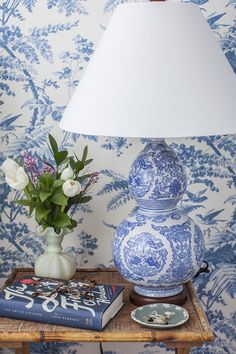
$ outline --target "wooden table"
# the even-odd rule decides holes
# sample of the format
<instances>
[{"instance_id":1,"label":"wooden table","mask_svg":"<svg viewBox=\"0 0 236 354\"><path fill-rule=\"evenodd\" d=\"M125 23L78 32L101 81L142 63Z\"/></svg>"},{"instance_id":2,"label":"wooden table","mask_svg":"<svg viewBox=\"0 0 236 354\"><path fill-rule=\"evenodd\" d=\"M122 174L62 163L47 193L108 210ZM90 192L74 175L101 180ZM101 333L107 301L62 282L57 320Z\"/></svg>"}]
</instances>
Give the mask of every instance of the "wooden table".
<instances>
[{"instance_id":1,"label":"wooden table","mask_svg":"<svg viewBox=\"0 0 236 354\"><path fill-rule=\"evenodd\" d=\"M7 347L16 348L16 354L25 354L29 353L29 342L128 342L164 342L166 345L175 349L176 354L185 354L189 353L191 347L198 347L203 345L205 341L213 341L214 337L200 301L197 296L191 282L187 283L188 300L183 306L189 312L190 318L186 323L176 329L156 330L144 327L133 321L130 317L131 311L136 307L129 302L129 293L131 285L125 281L114 269L107 269L101 270L90 269L77 271L75 278L87 278L96 280L99 283L105 283L124 284L126 289L125 292L125 305L109 324L102 332L90 331L85 330L34 322L4 318L0 318L0 348ZM32 269L19 268L14 271L3 285L7 286L15 280L27 274L34 274Z\"/></svg>"}]
</instances>

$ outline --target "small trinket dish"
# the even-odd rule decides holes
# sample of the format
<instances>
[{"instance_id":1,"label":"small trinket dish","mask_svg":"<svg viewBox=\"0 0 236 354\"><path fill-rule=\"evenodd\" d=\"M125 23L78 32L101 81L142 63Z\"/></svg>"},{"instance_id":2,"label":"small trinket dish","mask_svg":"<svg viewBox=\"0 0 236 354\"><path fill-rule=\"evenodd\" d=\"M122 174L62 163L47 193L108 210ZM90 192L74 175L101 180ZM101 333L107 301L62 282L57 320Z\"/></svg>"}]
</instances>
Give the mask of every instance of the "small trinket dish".
<instances>
[{"instance_id":1,"label":"small trinket dish","mask_svg":"<svg viewBox=\"0 0 236 354\"><path fill-rule=\"evenodd\" d=\"M131 312L131 318L138 323L147 327L163 329L171 328L179 326L185 323L189 319L189 315L187 311L183 307L171 304L158 303L156 304L151 304L142 306L137 308Z\"/></svg>"}]
</instances>

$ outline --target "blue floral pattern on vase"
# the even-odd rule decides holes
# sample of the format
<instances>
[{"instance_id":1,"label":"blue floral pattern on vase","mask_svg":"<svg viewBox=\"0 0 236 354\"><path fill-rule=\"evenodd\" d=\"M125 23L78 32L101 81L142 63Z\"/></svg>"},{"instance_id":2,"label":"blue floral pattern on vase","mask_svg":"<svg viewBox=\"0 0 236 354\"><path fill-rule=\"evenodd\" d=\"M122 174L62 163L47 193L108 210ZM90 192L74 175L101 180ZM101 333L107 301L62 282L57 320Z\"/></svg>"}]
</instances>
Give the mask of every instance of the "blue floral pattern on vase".
<instances>
[{"instance_id":1,"label":"blue floral pattern on vase","mask_svg":"<svg viewBox=\"0 0 236 354\"><path fill-rule=\"evenodd\" d=\"M138 156L132 165L129 177L129 183L130 189L139 206L138 210L130 215L117 227L113 242L113 256L115 265L123 277L135 284L134 289L138 294L154 297L166 297L180 293L183 288L182 284L193 278L199 269L203 260L204 252L204 242L201 230L184 212L178 209L176 205L186 189L186 176L184 168L176 155L166 144L164 140L151 140Z\"/></svg>"},{"instance_id":2,"label":"blue floral pattern on vase","mask_svg":"<svg viewBox=\"0 0 236 354\"><path fill-rule=\"evenodd\" d=\"M150 215L139 209L138 211L131 214L118 226L113 241L113 255L115 265L124 278L135 284L135 291L143 295L160 297L171 296L182 291L182 283L186 282L192 278L197 272L203 260L204 252L204 243L202 234L200 228L182 211L177 208L171 211L158 212L157 215Z\"/></svg>"},{"instance_id":3,"label":"blue floral pattern on vase","mask_svg":"<svg viewBox=\"0 0 236 354\"><path fill-rule=\"evenodd\" d=\"M173 150L167 145L163 139L153 139L148 143L144 149L138 156L132 164L129 176L129 188L131 193L138 203L140 207L147 209L169 209L175 207L179 200L183 195L186 189L186 176L184 167Z\"/></svg>"},{"instance_id":4,"label":"blue floral pattern on vase","mask_svg":"<svg viewBox=\"0 0 236 354\"><path fill-rule=\"evenodd\" d=\"M145 267L147 277L148 276L152 276L156 274L157 270L160 271L162 270L166 262L167 252L161 239L159 239L151 234L146 232L142 232L129 240L124 248L124 255L126 259L126 262L133 271L135 273L142 276L143 274L143 268Z\"/></svg>"}]
</instances>

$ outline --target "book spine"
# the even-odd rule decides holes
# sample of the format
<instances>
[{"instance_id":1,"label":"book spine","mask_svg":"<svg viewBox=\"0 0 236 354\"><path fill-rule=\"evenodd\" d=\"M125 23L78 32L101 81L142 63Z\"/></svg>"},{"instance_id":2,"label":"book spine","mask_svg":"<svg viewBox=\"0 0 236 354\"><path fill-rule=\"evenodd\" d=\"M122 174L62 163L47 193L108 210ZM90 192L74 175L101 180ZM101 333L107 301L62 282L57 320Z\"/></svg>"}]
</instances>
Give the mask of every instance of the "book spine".
<instances>
[{"instance_id":1,"label":"book spine","mask_svg":"<svg viewBox=\"0 0 236 354\"><path fill-rule=\"evenodd\" d=\"M98 331L102 330L101 325L101 320L100 316L97 312L94 317L88 316L85 310L77 310L77 311L69 309L67 310L59 308L51 312L45 312L42 308L41 303L34 303L33 308L25 308L22 302L17 301L13 300L6 300L0 297L0 316L3 317L26 320L36 322L40 322L59 325L79 328L84 329L96 330Z\"/></svg>"}]
</instances>

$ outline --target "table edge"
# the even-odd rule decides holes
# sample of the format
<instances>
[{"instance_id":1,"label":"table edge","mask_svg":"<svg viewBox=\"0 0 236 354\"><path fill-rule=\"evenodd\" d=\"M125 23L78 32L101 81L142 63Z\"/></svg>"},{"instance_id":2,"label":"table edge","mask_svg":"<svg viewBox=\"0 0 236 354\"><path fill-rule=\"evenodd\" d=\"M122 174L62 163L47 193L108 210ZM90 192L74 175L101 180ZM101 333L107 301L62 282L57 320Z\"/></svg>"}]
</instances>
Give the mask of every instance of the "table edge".
<instances>
[{"instance_id":1,"label":"table edge","mask_svg":"<svg viewBox=\"0 0 236 354\"><path fill-rule=\"evenodd\" d=\"M0 341L6 341L13 342L17 341L28 342L76 342L160 342L167 343L183 342L188 343L195 342L202 343L208 341L213 341L214 339L212 332L194 332L190 336L188 332L188 338L186 338L186 334L182 333L182 336L173 331L169 331L167 336L166 332L162 332L157 330L154 331L138 332L129 333L131 332L109 332L85 331L81 332L75 331L68 331L64 331L50 332L41 331L35 332L8 332L2 333Z\"/></svg>"}]
</instances>

